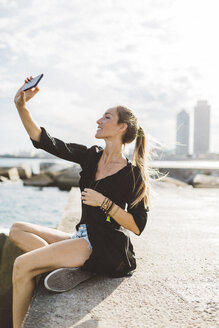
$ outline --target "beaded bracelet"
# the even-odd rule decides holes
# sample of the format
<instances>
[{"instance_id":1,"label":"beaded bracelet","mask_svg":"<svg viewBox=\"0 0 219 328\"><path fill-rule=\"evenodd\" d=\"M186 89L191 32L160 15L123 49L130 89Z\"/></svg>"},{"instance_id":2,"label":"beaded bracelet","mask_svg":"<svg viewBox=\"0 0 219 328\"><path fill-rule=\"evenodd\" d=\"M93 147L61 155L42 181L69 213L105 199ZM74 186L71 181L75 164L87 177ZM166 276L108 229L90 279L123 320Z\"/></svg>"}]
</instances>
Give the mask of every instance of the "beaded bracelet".
<instances>
[{"instance_id":1,"label":"beaded bracelet","mask_svg":"<svg viewBox=\"0 0 219 328\"><path fill-rule=\"evenodd\" d=\"M107 208L109 203L109 200L106 196L102 204L101 205L102 208L105 209Z\"/></svg>"},{"instance_id":2,"label":"beaded bracelet","mask_svg":"<svg viewBox=\"0 0 219 328\"><path fill-rule=\"evenodd\" d=\"M104 200L100 206L101 210L103 210L106 214L108 217L109 212L112 210L115 205L117 205L117 207L115 211L113 211L115 212L111 214L112 217L116 214L120 207L116 204L112 202L109 198L105 197Z\"/></svg>"},{"instance_id":3,"label":"beaded bracelet","mask_svg":"<svg viewBox=\"0 0 219 328\"><path fill-rule=\"evenodd\" d=\"M101 205L100 204L100 208L104 211L106 211L110 206L112 201L108 198L106 196L105 198Z\"/></svg>"},{"instance_id":4,"label":"beaded bracelet","mask_svg":"<svg viewBox=\"0 0 219 328\"><path fill-rule=\"evenodd\" d=\"M111 210L114 205L114 203L108 198L106 196L100 207L106 214L107 216L108 214Z\"/></svg>"},{"instance_id":5,"label":"beaded bracelet","mask_svg":"<svg viewBox=\"0 0 219 328\"><path fill-rule=\"evenodd\" d=\"M106 205L108 198L106 197L105 196L104 200L100 206L102 208L100 209L104 209Z\"/></svg>"},{"instance_id":6,"label":"beaded bracelet","mask_svg":"<svg viewBox=\"0 0 219 328\"><path fill-rule=\"evenodd\" d=\"M104 210L106 210L110 207L111 203L111 200L109 199L107 199L106 203L102 206Z\"/></svg>"}]
</instances>

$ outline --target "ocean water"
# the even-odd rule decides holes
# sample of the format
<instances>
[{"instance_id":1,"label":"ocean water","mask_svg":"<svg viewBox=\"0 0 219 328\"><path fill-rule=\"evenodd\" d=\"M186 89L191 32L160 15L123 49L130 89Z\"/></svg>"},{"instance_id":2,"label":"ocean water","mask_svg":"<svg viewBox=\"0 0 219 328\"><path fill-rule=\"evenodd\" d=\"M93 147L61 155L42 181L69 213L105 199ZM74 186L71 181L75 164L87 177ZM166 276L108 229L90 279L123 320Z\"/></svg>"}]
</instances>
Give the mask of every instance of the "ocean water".
<instances>
[{"instance_id":1,"label":"ocean water","mask_svg":"<svg viewBox=\"0 0 219 328\"><path fill-rule=\"evenodd\" d=\"M67 203L69 192L60 190L56 187L42 187L23 186L23 180L14 182L0 183L0 232L7 232L12 224L17 221L24 221L56 228L60 221L62 214ZM62 163L67 161L46 159L26 159L0 158L0 167L18 165L29 163L32 167L34 173L39 173L39 168L40 162L47 162ZM70 161L68 165L73 165Z\"/></svg>"}]
</instances>

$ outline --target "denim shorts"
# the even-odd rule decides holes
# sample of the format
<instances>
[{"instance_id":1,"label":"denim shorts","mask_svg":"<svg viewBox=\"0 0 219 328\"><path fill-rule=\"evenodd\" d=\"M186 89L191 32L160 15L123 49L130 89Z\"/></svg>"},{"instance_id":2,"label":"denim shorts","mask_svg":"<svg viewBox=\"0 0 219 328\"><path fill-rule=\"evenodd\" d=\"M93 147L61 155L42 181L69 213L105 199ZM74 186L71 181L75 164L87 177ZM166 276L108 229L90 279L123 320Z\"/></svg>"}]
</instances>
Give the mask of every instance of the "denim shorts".
<instances>
[{"instance_id":1,"label":"denim shorts","mask_svg":"<svg viewBox=\"0 0 219 328\"><path fill-rule=\"evenodd\" d=\"M78 231L77 231L73 234L71 235L70 239L85 238L83 239L87 240L88 243L91 250L92 250L92 247L90 241L89 242L87 231L86 224L80 224Z\"/></svg>"}]
</instances>

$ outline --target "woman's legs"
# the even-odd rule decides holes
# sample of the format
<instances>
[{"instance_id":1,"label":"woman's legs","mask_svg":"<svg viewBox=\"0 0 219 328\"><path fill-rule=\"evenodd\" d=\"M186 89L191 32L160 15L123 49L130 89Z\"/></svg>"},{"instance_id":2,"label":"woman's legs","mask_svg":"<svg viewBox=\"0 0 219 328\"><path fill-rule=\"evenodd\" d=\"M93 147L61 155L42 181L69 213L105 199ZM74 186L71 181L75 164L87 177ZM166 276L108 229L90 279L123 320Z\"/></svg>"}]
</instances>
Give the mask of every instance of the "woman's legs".
<instances>
[{"instance_id":1,"label":"woman's legs","mask_svg":"<svg viewBox=\"0 0 219 328\"><path fill-rule=\"evenodd\" d=\"M30 303L34 288L34 277L42 273L54 270L54 269L62 267L78 267L83 265L85 261L89 258L92 252L87 241L83 238L65 240L59 241L37 249L28 252L20 256L15 260L13 272L13 324L14 328L20 328L23 320L28 309L29 303Z\"/></svg>"},{"instance_id":2,"label":"woman's legs","mask_svg":"<svg viewBox=\"0 0 219 328\"><path fill-rule=\"evenodd\" d=\"M33 250L61 240L66 240L70 238L70 234L51 228L26 222L17 222L12 225L10 230L9 235L10 240L14 243L21 249L25 252L28 252Z\"/></svg>"}]
</instances>

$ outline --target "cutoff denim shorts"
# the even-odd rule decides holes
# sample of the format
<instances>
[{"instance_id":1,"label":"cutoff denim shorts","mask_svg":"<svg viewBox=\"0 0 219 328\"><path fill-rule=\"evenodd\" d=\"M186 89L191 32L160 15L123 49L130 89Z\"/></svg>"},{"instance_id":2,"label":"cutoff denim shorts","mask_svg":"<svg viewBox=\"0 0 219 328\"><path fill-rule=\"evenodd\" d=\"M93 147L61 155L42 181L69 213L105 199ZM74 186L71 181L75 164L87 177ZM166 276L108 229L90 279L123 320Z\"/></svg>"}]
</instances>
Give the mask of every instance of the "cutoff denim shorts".
<instances>
[{"instance_id":1,"label":"cutoff denim shorts","mask_svg":"<svg viewBox=\"0 0 219 328\"><path fill-rule=\"evenodd\" d=\"M92 250L92 247L90 241L89 242L87 231L86 224L80 224L78 231L77 231L73 234L71 235L70 239L73 239L82 238L86 239L88 243L91 250Z\"/></svg>"}]
</instances>

